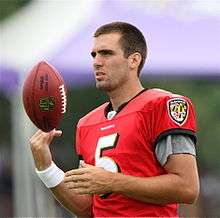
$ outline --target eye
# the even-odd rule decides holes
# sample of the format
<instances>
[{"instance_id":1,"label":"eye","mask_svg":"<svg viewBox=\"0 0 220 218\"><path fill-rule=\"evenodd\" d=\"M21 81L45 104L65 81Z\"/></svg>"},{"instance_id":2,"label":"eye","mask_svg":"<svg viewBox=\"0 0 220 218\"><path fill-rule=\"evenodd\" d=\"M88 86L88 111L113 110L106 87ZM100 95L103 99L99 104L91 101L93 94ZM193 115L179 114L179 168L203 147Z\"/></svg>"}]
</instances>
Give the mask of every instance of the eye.
<instances>
[{"instance_id":1,"label":"eye","mask_svg":"<svg viewBox=\"0 0 220 218\"><path fill-rule=\"evenodd\" d=\"M91 55L94 59L96 56L96 52L91 52Z\"/></svg>"}]
</instances>

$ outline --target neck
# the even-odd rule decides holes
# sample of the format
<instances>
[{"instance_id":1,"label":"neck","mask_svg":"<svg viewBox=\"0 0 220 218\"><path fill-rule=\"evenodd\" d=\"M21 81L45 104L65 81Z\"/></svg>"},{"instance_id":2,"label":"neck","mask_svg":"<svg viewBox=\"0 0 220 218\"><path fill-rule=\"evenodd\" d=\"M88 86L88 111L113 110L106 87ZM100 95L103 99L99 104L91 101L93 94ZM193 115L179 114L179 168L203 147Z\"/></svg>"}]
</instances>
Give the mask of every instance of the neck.
<instances>
[{"instance_id":1,"label":"neck","mask_svg":"<svg viewBox=\"0 0 220 218\"><path fill-rule=\"evenodd\" d=\"M122 104L130 100L131 99L141 91L144 89L139 80L138 80L134 83L133 81L132 84L133 85L127 84L117 89L111 91L107 93L111 102L113 109L113 110L117 111L118 107Z\"/></svg>"}]
</instances>

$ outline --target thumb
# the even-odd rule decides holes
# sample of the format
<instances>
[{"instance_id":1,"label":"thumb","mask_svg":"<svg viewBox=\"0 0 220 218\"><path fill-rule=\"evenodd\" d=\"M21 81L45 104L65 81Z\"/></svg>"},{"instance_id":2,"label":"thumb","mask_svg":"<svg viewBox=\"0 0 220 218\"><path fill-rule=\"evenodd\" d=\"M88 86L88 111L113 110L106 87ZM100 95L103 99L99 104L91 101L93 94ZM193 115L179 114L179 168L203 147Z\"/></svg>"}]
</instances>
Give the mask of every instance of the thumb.
<instances>
[{"instance_id":1,"label":"thumb","mask_svg":"<svg viewBox=\"0 0 220 218\"><path fill-rule=\"evenodd\" d=\"M58 130L54 129L53 132L53 136L58 137L60 137L62 135L62 131L60 130Z\"/></svg>"}]
</instances>

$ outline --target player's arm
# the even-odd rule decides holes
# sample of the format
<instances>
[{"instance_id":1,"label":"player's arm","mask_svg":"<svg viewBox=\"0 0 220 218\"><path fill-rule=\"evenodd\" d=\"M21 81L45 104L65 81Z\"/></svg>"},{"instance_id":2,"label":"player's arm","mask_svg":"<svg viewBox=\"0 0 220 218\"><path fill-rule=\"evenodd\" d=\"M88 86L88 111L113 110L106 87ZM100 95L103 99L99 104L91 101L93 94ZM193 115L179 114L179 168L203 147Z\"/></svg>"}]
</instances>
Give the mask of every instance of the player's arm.
<instances>
[{"instance_id":1,"label":"player's arm","mask_svg":"<svg viewBox=\"0 0 220 218\"><path fill-rule=\"evenodd\" d=\"M91 216L91 196L89 195L79 195L74 192L74 190L69 190L64 182L62 181L54 187L51 187L50 189L56 199L65 207L71 212L78 216L82 216L87 217ZM61 136L62 132L54 130L48 133L43 132L39 129L32 137L30 140L31 149L35 164L36 168L40 173L43 172L47 171L48 168L52 166L52 156L50 151L49 146L53 138ZM64 174L61 170L59 171L63 173L63 177L65 175Z\"/></svg>"},{"instance_id":2,"label":"player's arm","mask_svg":"<svg viewBox=\"0 0 220 218\"><path fill-rule=\"evenodd\" d=\"M78 216L79 217L90 217L92 216L91 211L91 205L92 201L91 196L86 194L84 195L79 195L74 192L74 190L71 190L67 188L66 183L65 185L62 181L60 184L53 188L50 188L51 191L57 201L72 213Z\"/></svg>"},{"instance_id":3,"label":"player's arm","mask_svg":"<svg viewBox=\"0 0 220 218\"><path fill-rule=\"evenodd\" d=\"M150 203L158 204L181 203L185 203L189 204L194 203L198 196L199 190L199 181L198 177L196 161L194 156L187 154L177 154L173 155L170 155L168 160L164 167L167 172L167 174L154 177L143 178L131 176L127 176L122 174L114 175L112 191L119 193L138 200Z\"/></svg>"}]
</instances>

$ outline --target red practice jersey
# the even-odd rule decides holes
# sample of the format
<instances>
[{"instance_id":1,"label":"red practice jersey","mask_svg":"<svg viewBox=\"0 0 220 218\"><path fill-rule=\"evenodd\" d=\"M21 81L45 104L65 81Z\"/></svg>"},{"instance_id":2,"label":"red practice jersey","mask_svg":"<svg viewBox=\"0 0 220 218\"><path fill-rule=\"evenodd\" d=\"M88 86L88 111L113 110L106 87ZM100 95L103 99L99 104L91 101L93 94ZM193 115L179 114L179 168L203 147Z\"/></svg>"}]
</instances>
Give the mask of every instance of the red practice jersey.
<instances>
[{"instance_id":1,"label":"red practice jersey","mask_svg":"<svg viewBox=\"0 0 220 218\"><path fill-rule=\"evenodd\" d=\"M85 163L104 167L104 168L113 172L120 172L126 175L130 175L140 177L152 177L161 175L166 173L164 169L157 160L155 154L155 144L163 137L170 134L186 134L194 138L196 130L195 116L192 104L190 100L184 96L176 95L166 91L158 89L150 89L139 93L136 97L131 100L109 121L106 117L106 108L109 103L105 103L88 114L79 121L77 128L76 147L77 153L83 157ZM174 217L178 216L177 210L179 205L175 204L159 205L142 202L116 193L112 193L106 196L93 195L93 215L96 217L111 217L115 216L122 217L144 217L148 216L157 217L171 216Z\"/></svg>"}]
</instances>

